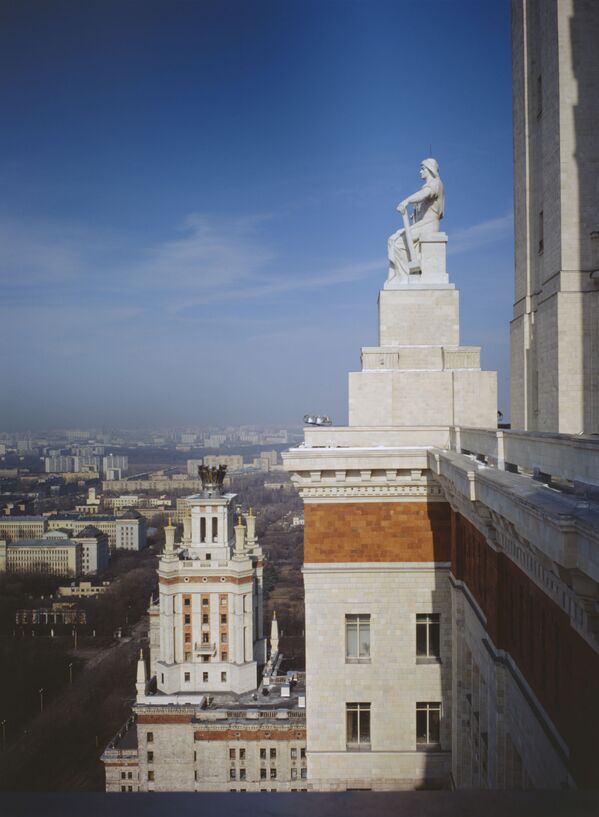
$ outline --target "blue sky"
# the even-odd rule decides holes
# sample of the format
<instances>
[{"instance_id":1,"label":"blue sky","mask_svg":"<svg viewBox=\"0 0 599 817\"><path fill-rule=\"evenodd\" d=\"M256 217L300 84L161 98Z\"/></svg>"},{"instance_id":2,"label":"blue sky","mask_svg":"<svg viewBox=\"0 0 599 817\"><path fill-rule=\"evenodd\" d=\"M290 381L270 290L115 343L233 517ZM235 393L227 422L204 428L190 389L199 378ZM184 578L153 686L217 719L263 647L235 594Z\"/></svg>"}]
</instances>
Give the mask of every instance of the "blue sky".
<instances>
[{"instance_id":1,"label":"blue sky","mask_svg":"<svg viewBox=\"0 0 599 817\"><path fill-rule=\"evenodd\" d=\"M376 298L386 276L386 239L399 225L396 203L419 186L418 163L433 150L445 184L449 274L461 291L461 342L483 346L483 366L499 370L500 407L508 414L508 328L513 294L511 92L509 3L503 0L481 2L273 1L94 0L44 3L21 0L3 4L0 21L1 102L0 181L4 194L0 203L0 346L3 352L0 428L20 429L52 426L297 423L307 411L329 413L337 424L347 420L347 372L359 369L359 347L376 344Z\"/></svg>"}]
</instances>

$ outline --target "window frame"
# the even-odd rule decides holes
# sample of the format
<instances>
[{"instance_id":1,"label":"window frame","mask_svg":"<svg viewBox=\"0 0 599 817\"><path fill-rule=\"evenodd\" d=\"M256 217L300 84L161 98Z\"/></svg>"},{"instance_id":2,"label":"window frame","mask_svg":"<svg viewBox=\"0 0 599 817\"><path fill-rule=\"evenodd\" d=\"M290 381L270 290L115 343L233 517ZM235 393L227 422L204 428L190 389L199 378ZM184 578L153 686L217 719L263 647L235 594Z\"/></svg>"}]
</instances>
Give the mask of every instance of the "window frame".
<instances>
[{"instance_id":1,"label":"window frame","mask_svg":"<svg viewBox=\"0 0 599 817\"><path fill-rule=\"evenodd\" d=\"M345 663L372 663L371 652L371 613L347 613L345 616ZM355 625L356 654L350 654L350 628ZM367 633L368 637L367 643L368 647L368 654L362 654L361 635L362 632Z\"/></svg>"},{"instance_id":2,"label":"window frame","mask_svg":"<svg viewBox=\"0 0 599 817\"><path fill-rule=\"evenodd\" d=\"M372 707L370 702L346 702L346 747L348 751L370 751L372 738L371 733L371 717ZM350 736L354 730L350 725L350 718L355 713L356 717L356 725L355 732L357 735L357 740L351 740Z\"/></svg>"},{"instance_id":3,"label":"window frame","mask_svg":"<svg viewBox=\"0 0 599 817\"><path fill-rule=\"evenodd\" d=\"M441 662L441 615L438 613L416 613L416 663ZM437 636L438 653L431 652L431 642L435 640L431 636L432 627L438 627ZM425 653L419 653L419 631L424 630L425 636Z\"/></svg>"}]
</instances>

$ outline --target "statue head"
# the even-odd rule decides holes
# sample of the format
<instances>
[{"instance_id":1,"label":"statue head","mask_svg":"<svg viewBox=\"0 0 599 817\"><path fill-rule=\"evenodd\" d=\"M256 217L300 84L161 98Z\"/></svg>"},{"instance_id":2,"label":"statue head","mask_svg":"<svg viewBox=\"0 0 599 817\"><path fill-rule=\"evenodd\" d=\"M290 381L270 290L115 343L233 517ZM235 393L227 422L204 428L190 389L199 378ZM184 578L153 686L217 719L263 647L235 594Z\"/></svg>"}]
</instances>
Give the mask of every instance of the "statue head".
<instances>
[{"instance_id":1,"label":"statue head","mask_svg":"<svg viewBox=\"0 0 599 817\"><path fill-rule=\"evenodd\" d=\"M425 158L421 163L421 167L420 174L422 178L426 178L426 172L428 171L429 174L434 177L439 177L439 168L437 160L433 158Z\"/></svg>"}]
</instances>

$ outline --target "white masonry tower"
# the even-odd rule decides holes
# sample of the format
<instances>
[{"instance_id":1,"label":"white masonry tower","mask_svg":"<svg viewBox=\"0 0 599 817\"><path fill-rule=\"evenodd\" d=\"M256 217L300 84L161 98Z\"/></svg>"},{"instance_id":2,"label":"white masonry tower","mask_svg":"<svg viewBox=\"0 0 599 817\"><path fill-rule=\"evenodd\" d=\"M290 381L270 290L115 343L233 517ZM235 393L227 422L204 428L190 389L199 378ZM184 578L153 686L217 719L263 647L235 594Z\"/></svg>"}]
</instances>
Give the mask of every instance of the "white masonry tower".
<instances>
[{"instance_id":1,"label":"white masonry tower","mask_svg":"<svg viewBox=\"0 0 599 817\"><path fill-rule=\"evenodd\" d=\"M235 494L223 493L224 467L212 468L200 466L203 491L187 498L182 541L175 545L175 530L170 521L165 530L165 549L158 568L160 600L158 656L153 663L158 691L168 695L194 695L212 692L233 692L239 694L255 689L257 685L257 664L264 664L266 642L263 631L263 556L255 536L255 518L250 510L244 526L241 515L235 524L234 511Z\"/></svg>"}]
</instances>

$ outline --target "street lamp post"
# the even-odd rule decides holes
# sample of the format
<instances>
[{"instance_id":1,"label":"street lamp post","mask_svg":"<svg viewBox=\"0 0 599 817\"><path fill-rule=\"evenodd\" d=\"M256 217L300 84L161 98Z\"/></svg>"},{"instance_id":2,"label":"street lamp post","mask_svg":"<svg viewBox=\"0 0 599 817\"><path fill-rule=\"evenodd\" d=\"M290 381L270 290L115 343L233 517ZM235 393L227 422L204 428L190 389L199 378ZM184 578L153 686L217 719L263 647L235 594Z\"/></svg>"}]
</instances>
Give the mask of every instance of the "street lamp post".
<instances>
[{"instance_id":1,"label":"street lamp post","mask_svg":"<svg viewBox=\"0 0 599 817\"><path fill-rule=\"evenodd\" d=\"M43 698L44 688L40 688L39 690L40 698L40 713L43 713Z\"/></svg>"},{"instance_id":2,"label":"street lamp post","mask_svg":"<svg viewBox=\"0 0 599 817\"><path fill-rule=\"evenodd\" d=\"M5 751L6 741L6 719L3 719L0 723L2 727L2 750Z\"/></svg>"},{"instance_id":3,"label":"street lamp post","mask_svg":"<svg viewBox=\"0 0 599 817\"><path fill-rule=\"evenodd\" d=\"M73 682L73 664L72 662L68 664L69 674L69 681L71 685Z\"/></svg>"}]
</instances>

